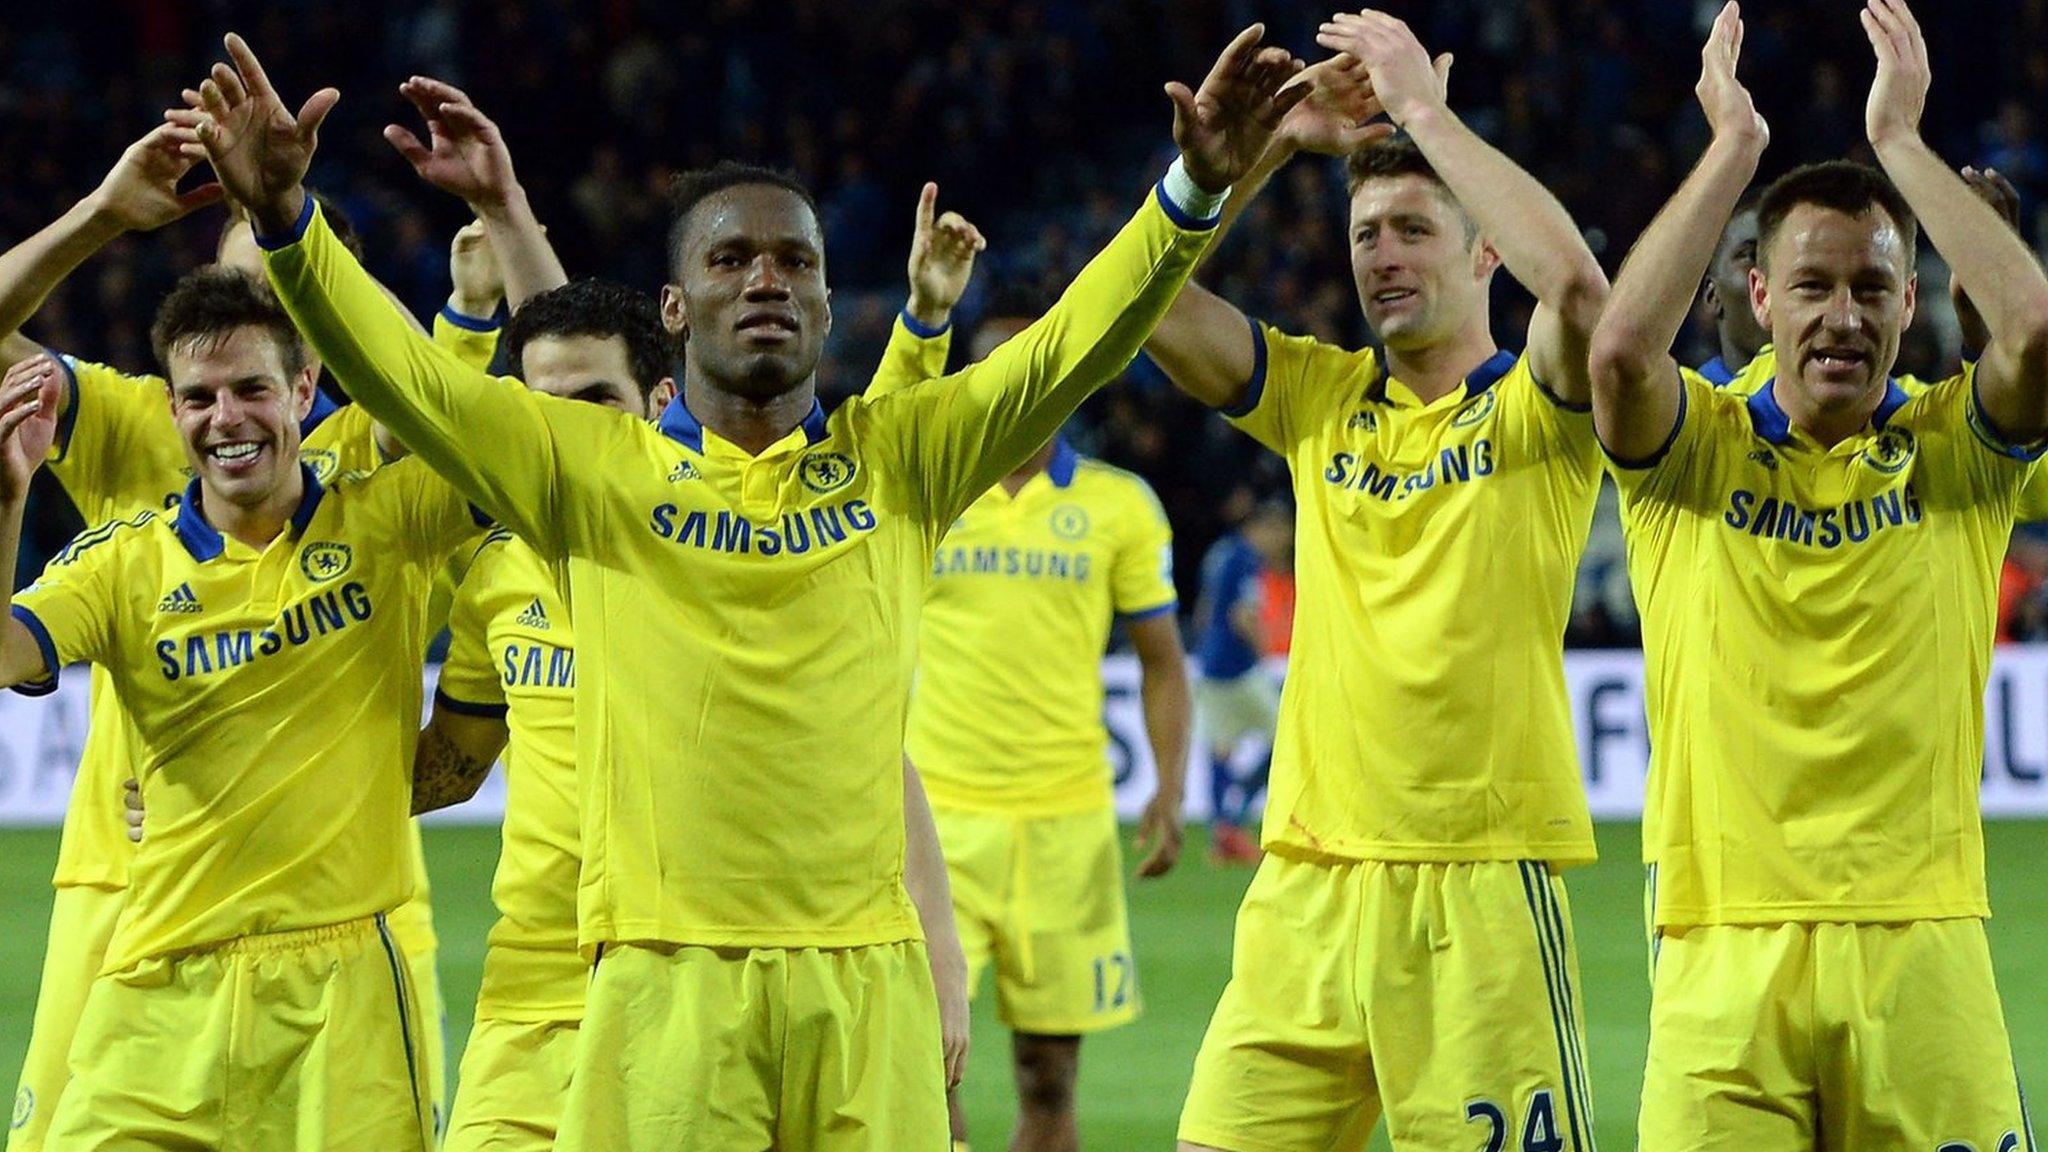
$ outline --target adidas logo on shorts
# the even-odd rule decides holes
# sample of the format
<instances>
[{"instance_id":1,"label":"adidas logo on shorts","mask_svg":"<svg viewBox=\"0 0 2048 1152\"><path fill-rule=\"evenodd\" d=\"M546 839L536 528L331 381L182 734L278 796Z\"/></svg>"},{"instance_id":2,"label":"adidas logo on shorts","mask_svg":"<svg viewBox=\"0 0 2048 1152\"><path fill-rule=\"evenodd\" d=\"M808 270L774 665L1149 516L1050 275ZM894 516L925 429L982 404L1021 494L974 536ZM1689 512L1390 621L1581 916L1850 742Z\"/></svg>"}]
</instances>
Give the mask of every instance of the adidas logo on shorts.
<instances>
[{"instance_id":1,"label":"adidas logo on shorts","mask_svg":"<svg viewBox=\"0 0 2048 1152\"><path fill-rule=\"evenodd\" d=\"M204 609L187 582L182 584L165 595L159 602L157 609L160 614L198 614Z\"/></svg>"},{"instance_id":2,"label":"adidas logo on shorts","mask_svg":"<svg viewBox=\"0 0 2048 1152\"><path fill-rule=\"evenodd\" d=\"M542 630L548 630L550 626L546 613L540 601L536 597L527 608L515 618L515 623L520 626Z\"/></svg>"}]
</instances>

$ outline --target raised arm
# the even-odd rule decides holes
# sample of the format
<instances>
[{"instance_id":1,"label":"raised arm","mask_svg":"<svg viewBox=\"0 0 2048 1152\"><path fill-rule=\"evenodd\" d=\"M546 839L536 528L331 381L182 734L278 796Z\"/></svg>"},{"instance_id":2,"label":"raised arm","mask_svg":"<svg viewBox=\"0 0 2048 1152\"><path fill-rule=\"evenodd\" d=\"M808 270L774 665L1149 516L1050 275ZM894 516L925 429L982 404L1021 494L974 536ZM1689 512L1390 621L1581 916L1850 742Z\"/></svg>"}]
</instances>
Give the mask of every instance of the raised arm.
<instances>
[{"instance_id":1,"label":"raised arm","mask_svg":"<svg viewBox=\"0 0 2048 1152\"><path fill-rule=\"evenodd\" d=\"M597 406L556 402L510 387L461 362L412 329L350 253L332 236L302 187L321 121L338 96L331 88L314 95L296 116L286 110L249 47L237 36L227 38L236 68L217 65L202 90L207 109L189 122L190 145L204 151L230 193L247 205L265 248L267 269L283 305L334 376L359 404L478 506L549 555L560 555L576 525L562 510L558 486L569 473L558 458L562 449L600 453L622 426L619 416Z\"/></svg>"},{"instance_id":2,"label":"raised arm","mask_svg":"<svg viewBox=\"0 0 2048 1152\"><path fill-rule=\"evenodd\" d=\"M1309 68L1293 81L1304 94L1285 114L1263 154L1233 186L1204 259L1215 252L1222 239L1279 169L1301 152L1340 156L1394 131L1390 125L1374 120L1382 111L1365 70L1354 58L1341 54ZM1247 317L1231 303L1192 281L1177 297L1145 345L1146 352L1182 393L1212 408L1229 409L1240 402L1254 372L1256 360L1253 331ZM1449 68L1448 55L1438 60L1440 75Z\"/></svg>"},{"instance_id":3,"label":"raised arm","mask_svg":"<svg viewBox=\"0 0 2048 1152\"><path fill-rule=\"evenodd\" d=\"M2018 190L1996 169L1965 167L1960 170L1960 176L1976 195L1994 208L2007 225L2017 231L2020 225L2020 208ZM1964 360L1974 361L1991 340L1981 316L1957 277L1950 275L1950 297L1957 321Z\"/></svg>"},{"instance_id":4,"label":"raised arm","mask_svg":"<svg viewBox=\"0 0 2048 1152\"><path fill-rule=\"evenodd\" d=\"M1537 299L1526 350L1534 375L1563 400L1582 404L1590 397L1586 351L1609 291L1607 280L1567 211L1542 184L1471 130L1448 108L1441 79L1431 70L1429 56L1404 22L1377 11L1338 14L1320 28L1317 43L1360 59L1368 69L1375 91L1393 122L1408 133L1513 275Z\"/></svg>"},{"instance_id":5,"label":"raised arm","mask_svg":"<svg viewBox=\"0 0 2048 1152\"><path fill-rule=\"evenodd\" d=\"M129 146L98 187L51 224L0 255L0 333L0 366L10 366L42 351L40 346L17 331L40 309L47 296L86 260L119 235L133 231L151 231L221 199L221 186L210 181L180 193L177 186L197 161L182 153L175 129L164 124ZM68 395L59 399L60 410L68 403Z\"/></svg>"},{"instance_id":6,"label":"raised arm","mask_svg":"<svg viewBox=\"0 0 2048 1152\"><path fill-rule=\"evenodd\" d=\"M977 256L987 245L979 230L956 211L936 212L937 184L927 182L922 189L916 209L913 237L908 262L909 297L905 308L894 324L880 364L865 394L870 397L884 395L944 374L951 343L952 313L969 284Z\"/></svg>"},{"instance_id":7,"label":"raised arm","mask_svg":"<svg viewBox=\"0 0 2048 1152\"><path fill-rule=\"evenodd\" d=\"M1922 140L1919 124L1931 78L1924 38L1904 0L1868 0L1860 18L1878 61L1866 109L1866 127L1875 155L1975 304L1989 337L1976 372L1977 395L1985 415L2005 440L2024 445L2048 437L2048 278L2021 238Z\"/></svg>"},{"instance_id":8,"label":"raised arm","mask_svg":"<svg viewBox=\"0 0 2048 1152\"><path fill-rule=\"evenodd\" d=\"M1645 461L1656 455L1670 439L1680 413L1682 379L1669 351L1689 313L1695 291L1711 261L1722 230L1753 175L1768 139L1768 129L1735 75L1743 31L1738 8L1732 1L1719 13L1702 54L1702 71L1696 90L1712 131L1711 143L1697 165L1640 238L1623 265L1593 339L1590 358L1595 426L1607 451L1623 462Z\"/></svg>"},{"instance_id":9,"label":"raised arm","mask_svg":"<svg viewBox=\"0 0 2048 1152\"><path fill-rule=\"evenodd\" d=\"M530 297L568 282L565 270L532 211L526 193L516 178L509 150L498 127L462 91L441 81L413 76L399 90L417 108L428 126L431 147L402 125L388 125L383 135L430 185L463 199L483 224L496 257L508 306L515 311Z\"/></svg>"},{"instance_id":10,"label":"raised arm","mask_svg":"<svg viewBox=\"0 0 2048 1152\"><path fill-rule=\"evenodd\" d=\"M13 575L17 568L22 525L30 481L54 442L61 376L47 359L14 364L0 380L0 688L44 679L49 673L45 652L35 633L12 610Z\"/></svg>"},{"instance_id":11,"label":"raised arm","mask_svg":"<svg viewBox=\"0 0 2048 1152\"><path fill-rule=\"evenodd\" d=\"M1181 155L1136 217L1088 264L1048 313L942 388L912 390L899 398L914 405L906 422L918 446L912 470L924 485L929 522L942 526L989 486L1044 444L1087 395L1116 377L1142 347L1201 256L1229 187L1261 157L1284 113L1305 94L1299 89L1282 92L1301 64L1283 49L1259 46L1264 26L1254 24L1231 43L1196 93L1176 82L1166 89L1175 106L1174 133Z\"/></svg>"}]
</instances>

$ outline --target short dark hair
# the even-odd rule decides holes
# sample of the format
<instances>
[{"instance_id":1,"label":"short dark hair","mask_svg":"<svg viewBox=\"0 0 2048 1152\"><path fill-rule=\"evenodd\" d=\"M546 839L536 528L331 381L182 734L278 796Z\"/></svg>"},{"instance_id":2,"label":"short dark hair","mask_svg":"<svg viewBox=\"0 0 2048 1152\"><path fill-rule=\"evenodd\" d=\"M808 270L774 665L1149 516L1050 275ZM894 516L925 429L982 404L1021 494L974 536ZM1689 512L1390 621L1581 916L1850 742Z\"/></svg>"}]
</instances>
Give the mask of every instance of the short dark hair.
<instances>
[{"instance_id":1,"label":"short dark hair","mask_svg":"<svg viewBox=\"0 0 2048 1152\"><path fill-rule=\"evenodd\" d=\"M797 195L817 218L819 211L817 201L807 186L794 174L784 170L726 160L711 166L689 170L676 175L669 184L668 193L671 202L672 220L668 240L668 254L671 271L679 266L688 224L692 212L706 198L734 187L765 185L781 188Z\"/></svg>"},{"instance_id":2,"label":"short dark hair","mask_svg":"<svg viewBox=\"0 0 2048 1152\"><path fill-rule=\"evenodd\" d=\"M150 330L151 345L160 364L169 372L171 351L180 347L210 350L242 327L260 327L276 341L286 374L297 374L306 364L306 348L288 313L263 281L239 269L205 265L181 278L159 306Z\"/></svg>"},{"instance_id":3,"label":"short dark hair","mask_svg":"<svg viewBox=\"0 0 2048 1152\"><path fill-rule=\"evenodd\" d=\"M1871 166L1847 160L1834 160L1797 167L1771 183L1758 200L1758 260L1761 265L1773 238L1793 209L1805 203L1834 210L1855 217L1875 208L1885 213L1896 227L1904 244L1909 270L1916 260L1917 220L1905 198L1882 172Z\"/></svg>"},{"instance_id":4,"label":"short dark hair","mask_svg":"<svg viewBox=\"0 0 2048 1152\"><path fill-rule=\"evenodd\" d=\"M523 351L532 340L547 337L580 337L617 338L624 341L633 382L645 398L670 372L675 358L675 343L662 323L656 301L651 296L608 281L583 278L532 296L511 316L502 335L509 369L513 376L524 377Z\"/></svg>"},{"instance_id":5,"label":"short dark hair","mask_svg":"<svg viewBox=\"0 0 2048 1152\"><path fill-rule=\"evenodd\" d=\"M337 200L322 191L309 189L308 193L318 206L330 229L345 248L360 260L364 258L363 240L353 220Z\"/></svg>"},{"instance_id":6,"label":"short dark hair","mask_svg":"<svg viewBox=\"0 0 2048 1152\"><path fill-rule=\"evenodd\" d=\"M1355 196L1359 188L1369 180L1416 175L1434 184L1456 209L1464 222L1468 242L1478 235L1477 224L1414 141L1405 135L1395 135L1370 142L1355 150L1346 159L1346 194Z\"/></svg>"}]
</instances>

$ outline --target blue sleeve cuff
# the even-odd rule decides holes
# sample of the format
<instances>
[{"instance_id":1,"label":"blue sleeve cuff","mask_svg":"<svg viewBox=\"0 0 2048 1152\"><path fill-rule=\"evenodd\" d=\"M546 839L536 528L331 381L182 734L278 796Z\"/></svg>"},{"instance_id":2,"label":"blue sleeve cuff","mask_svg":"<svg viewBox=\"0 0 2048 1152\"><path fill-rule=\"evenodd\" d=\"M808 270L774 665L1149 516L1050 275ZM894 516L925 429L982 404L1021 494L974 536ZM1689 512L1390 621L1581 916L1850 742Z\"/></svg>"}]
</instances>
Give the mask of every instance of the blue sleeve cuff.
<instances>
[{"instance_id":1,"label":"blue sleeve cuff","mask_svg":"<svg viewBox=\"0 0 2048 1152\"><path fill-rule=\"evenodd\" d=\"M1127 623L1141 622L1174 612L1178 606L1177 600L1169 600L1159 605L1133 612L1121 613L1119 617Z\"/></svg>"},{"instance_id":2,"label":"blue sleeve cuff","mask_svg":"<svg viewBox=\"0 0 2048 1152\"><path fill-rule=\"evenodd\" d=\"M434 698L436 705L458 715L482 718L501 719L508 715L508 706L504 704L482 704L463 701L455 699L437 687Z\"/></svg>"},{"instance_id":3,"label":"blue sleeve cuff","mask_svg":"<svg viewBox=\"0 0 2048 1152\"><path fill-rule=\"evenodd\" d=\"M1162 209L1174 224L1184 230L1197 232L1210 230L1216 227L1221 217L1221 208L1212 214L1205 216L1196 216L1183 209L1168 193L1165 180L1161 180L1155 187L1155 195Z\"/></svg>"},{"instance_id":4,"label":"blue sleeve cuff","mask_svg":"<svg viewBox=\"0 0 2048 1152\"><path fill-rule=\"evenodd\" d=\"M451 306L444 305L440 312L441 317L457 328L476 333L489 333L497 331L500 326L495 317L479 319L457 311Z\"/></svg>"},{"instance_id":5,"label":"blue sleeve cuff","mask_svg":"<svg viewBox=\"0 0 2048 1152\"><path fill-rule=\"evenodd\" d=\"M2015 443L1998 429L1983 406L1979 382L1973 373L1971 380L1970 424L1982 442L1998 454L2023 462L2033 462L2048 454L2048 437L2025 443Z\"/></svg>"},{"instance_id":6,"label":"blue sleeve cuff","mask_svg":"<svg viewBox=\"0 0 2048 1152\"><path fill-rule=\"evenodd\" d=\"M1635 460L1621 458L1608 450L1605 440L1601 440L1601 451L1618 468L1631 471L1641 471L1654 467L1666 457L1674 444L1686 420L1689 401L1688 390L1681 378L1678 409L1671 429L1663 443L1648 456Z\"/></svg>"},{"instance_id":7,"label":"blue sleeve cuff","mask_svg":"<svg viewBox=\"0 0 2048 1152\"><path fill-rule=\"evenodd\" d=\"M61 462L67 455L80 410L80 393L75 366L70 357L45 347L46 352L52 357L65 373L68 398L66 409L58 424L53 442L54 454L50 459Z\"/></svg>"},{"instance_id":8,"label":"blue sleeve cuff","mask_svg":"<svg viewBox=\"0 0 2048 1152\"><path fill-rule=\"evenodd\" d=\"M275 251L296 244L304 237L315 215L317 207L314 199L308 191L304 196L304 202L299 216L286 235L272 237L267 237L258 232L253 236L260 248L266 251Z\"/></svg>"},{"instance_id":9,"label":"blue sleeve cuff","mask_svg":"<svg viewBox=\"0 0 2048 1152\"><path fill-rule=\"evenodd\" d=\"M919 339L933 339L946 333L951 327L950 315L946 322L936 327L927 326L916 319L906 307L900 311L900 319L907 331Z\"/></svg>"},{"instance_id":10,"label":"blue sleeve cuff","mask_svg":"<svg viewBox=\"0 0 2048 1152\"><path fill-rule=\"evenodd\" d=\"M1253 412L1261 402L1268 372L1268 348L1265 334L1256 320L1246 317L1251 331L1254 362L1253 370L1242 398L1235 404L1220 410L1222 415L1231 418L1242 418Z\"/></svg>"},{"instance_id":11,"label":"blue sleeve cuff","mask_svg":"<svg viewBox=\"0 0 2048 1152\"><path fill-rule=\"evenodd\" d=\"M13 690L24 696L41 696L56 691L61 668L53 641L46 627L30 609L14 603L11 607L11 615L25 626L34 638L43 659L47 675L43 678L14 685Z\"/></svg>"}]
</instances>

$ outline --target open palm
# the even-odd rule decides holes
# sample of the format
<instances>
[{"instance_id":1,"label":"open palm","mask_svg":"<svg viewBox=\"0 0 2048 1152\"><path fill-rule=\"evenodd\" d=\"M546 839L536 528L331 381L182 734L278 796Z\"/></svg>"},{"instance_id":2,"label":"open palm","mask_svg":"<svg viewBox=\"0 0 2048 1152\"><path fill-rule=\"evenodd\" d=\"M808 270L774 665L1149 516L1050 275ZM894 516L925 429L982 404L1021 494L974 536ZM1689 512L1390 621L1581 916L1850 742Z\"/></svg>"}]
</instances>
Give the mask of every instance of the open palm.
<instances>
[{"instance_id":1,"label":"open palm","mask_svg":"<svg viewBox=\"0 0 2048 1152\"><path fill-rule=\"evenodd\" d=\"M1219 193L1245 174L1263 156L1285 114L1308 94L1306 88L1287 84L1302 71L1302 62L1280 47L1261 47L1265 26L1256 23L1239 34L1224 51L1196 91L1177 81L1165 87L1174 107L1173 137L1181 152L1185 169L1198 187Z\"/></svg>"},{"instance_id":2,"label":"open palm","mask_svg":"<svg viewBox=\"0 0 2048 1152\"><path fill-rule=\"evenodd\" d=\"M385 128L384 137L411 164L417 174L431 185L474 206L502 202L516 183L511 158L499 128L460 90L439 80L415 76L401 85L400 92L416 106L427 124L430 143L423 143L414 132L396 123Z\"/></svg>"},{"instance_id":3,"label":"open palm","mask_svg":"<svg viewBox=\"0 0 2048 1152\"><path fill-rule=\"evenodd\" d=\"M325 87L310 97L295 116L285 107L250 47L238 36L230 33L225 42L234 67L217 63L199 89L201 108L176 110L165 114L173 123L186 128L232 198L244 204L268 232L288 224L300 201L302 183L317 145L317 128L339 99L337 90Z\"/></svg>"},{"instance_id":4,"label":"open palm","mask_svg":"<svg viewBox=\"0 0 2048 1152\"><path fill-rule=\"evenodd\" d=\"M14 503L24 498L36 469L41 466L55 440L57 409L62 377L47 354L16 363L0 381L0 503Z\"/></svg>"}]
</instances>

